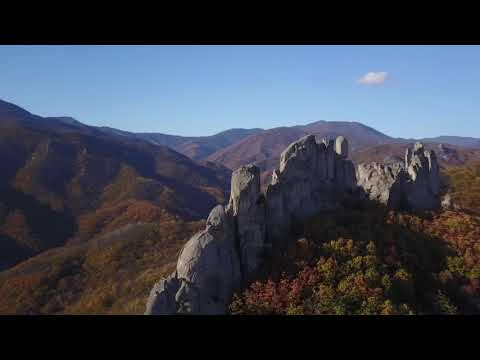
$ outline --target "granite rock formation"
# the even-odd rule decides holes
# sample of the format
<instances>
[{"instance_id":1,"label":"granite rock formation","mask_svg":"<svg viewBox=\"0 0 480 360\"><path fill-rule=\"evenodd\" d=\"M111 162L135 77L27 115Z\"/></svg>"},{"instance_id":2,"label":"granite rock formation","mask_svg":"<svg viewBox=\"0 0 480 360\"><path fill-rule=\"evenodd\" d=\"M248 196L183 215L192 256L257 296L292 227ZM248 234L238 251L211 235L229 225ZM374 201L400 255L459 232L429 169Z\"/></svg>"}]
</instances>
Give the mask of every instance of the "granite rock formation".
<instances>
[{"instance_id":1,"label":"granite rock formation","mask_svg":"<svg viewBox=\"0 0 480 360\"><path fill-rule=\"evenodd\" d=\"M211 212L207 220L206 228L192 237L183 248L178 259L176 272L167 279L156 284L152 290L147 303L146 314L169 314L182 313L205 314L220 314L226 312L226 307L234 290L240 285L241 277L239 258L235 242L233 218L230 214L226 213L223 206L218 205Z\"/></svg>"},{"instance_id":2,"label":"granite rock formation","mask_svg":"<svg viewBox=\"0 0 480 360\"><path fill-rule=\"evenodd\" d=\"M273 172L272 179L264 195L260 189L260 170L254 165L242 166L232 173L230 199L227 206L218 205L211 212L207 220L206 228L192 237L183 248L178 260L176 272L166 279L160 281L152 288L145 314L225 314L234 292L253 279L263 263L264 258L273 250L282 250L298 235L294 232L297 224L320 212L338 208L344 196L356 196L365 192L370 199L378 201L392 208L399 208L406 204L413 209L430 209L440 206L438 166L434 152L426 151L421 144L416 144L414 150L407 150L404 165L360 164L356 172L352 162L348 158L348 141L341 135L334 140L323 139L318 142L313 135L308 135L289 145L280 156L279 168Z\"/></svg>"},{"instance_id":3,"label":"granite rock formation","mask_svg":"<svg viewBox=\"0 0 480 360\"><path fill-rule=\"evenodd\" d=\"M440 183L439 168L436 156L434 151L425 150L423 144L417 142L412 152L407 149L405 167L410 178L406 183L406 187L405 191L407 204L413 209L417 209L421 210L428 209L437 209L440 205Z\"/></svg>"},{"instance_id":4,"label":"granite rock formation","mask_svg":"<svg viewBox=\"0 0 480 360\"><path fill-rule=\"evenodd\" d=\"M260 190L260 169L252 164L238 168L232 175L230 200L225 212L231 215L234 220L234 227L236 234L241 265L243 275L248 278L254 273L261 263L264 254L265 240L265 199Z\"/></svg>"},{"instance_id":5,"label":"granite rock formation","mask_svg":"<svg viewBox=\"0 0 480 360\"><path fill-rule=\"evenodd\" d=\"M324 138L319 144L312 134L299 140L290 145L281 155L279 169L274 171L271 184L267 186L266 195L267 243L270 247L277 246L281 247L288 241L292 228L297 221L301 221L321 211L336 209L341 195L353 191L356 187L355 169L352 162L346 159L348 155L348 144L346 139L339 137L336 142Z\"/></svg>"},{"instance_id":6,"label":"granite rock formation","mask_svg":"<svg viewBox=\"0 0 480 360\"><path fill-rule=\"evenodd\" d=\"M358 185L363 189L370 199L386 205L390 208L399 208L402 200L402 186L404 183L406 178L406 174L403 168L403 165L398 163L389 165L386 165L373 162L368 164L360 164L357 168L357 173Z\"/></svg>"},{"instance_id":7,"label":"granite rock formation","mask_svg":"<svg viewBox=\"0 0 480 360\"><path fill-rule=\"evenodd\" d=\"M282 153L278 170L275 170L271 183L263 195L260 189L260 171L255 165L242 166L232 173L230 201L226 207L219 205L214 208L208 218L206 228L192 237L184 247L178 259L176 272L169 277L158 282L151 291L147 305L146 314L174 314L178 313L199 314L224 314L235 290L252 279L273 246L283 246L291 237L293 224L297 220L302 220L323 210L329 210L337 207L339 194L353 191L356 186L355 169L352 162L348 160L348 141L341 136L334 141L325 139L320 142L316 141L314 135L309 135L293 143Z\"/></svg>"},{"instance_id":8,"label":"granite rock formation","mask_svg":"<svg viewBox=\"0 0 480 360\"><path fill-rule=\"evenodd\" d=\"M416 143L413 149L406 149L404 164L399 163L386 166L378 163L360 164L357 168L357 177L358 185L363 189L370 199L384 204L393 209L424 210L430 210L440 208L440 179L438 162L434 151L426 150L422 143Z\"/></svg>"}]
</instances>

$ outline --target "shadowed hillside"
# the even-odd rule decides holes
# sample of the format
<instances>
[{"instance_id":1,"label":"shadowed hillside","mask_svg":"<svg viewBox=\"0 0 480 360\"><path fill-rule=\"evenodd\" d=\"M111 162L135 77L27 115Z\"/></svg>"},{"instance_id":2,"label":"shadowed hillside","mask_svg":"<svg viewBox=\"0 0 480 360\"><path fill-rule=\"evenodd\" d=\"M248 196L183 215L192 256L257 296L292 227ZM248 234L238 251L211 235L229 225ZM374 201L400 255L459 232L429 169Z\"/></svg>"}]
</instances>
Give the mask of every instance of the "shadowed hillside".
<instances>
[{"instance_id":1,"label":"shadowed hillside","mask_svg":"<svg viewBox=\"0 0 480 360\"><path fill-rule=\"evenodd\" d=\"M32 114L12 104L0 101L0 161L3 165L0 180L0 201L4 213L0 222L1 245L7 249L0 256L0 266L6 267L28 256L65 243L69 239L82 240L129 223L162 221L166 219L180 218L188 220L200 219L206 216L211 207L224 200L229 188L230 172L217 164L207 163L199 164L167 147L152 144L145 141L106 134L94 128L79 124L74 120L62 118L43 118Z\"/></svg>"},{"instance_id":2,"label":"shadowed hillside","mask_svg":"<svg viewBox=\"0 0 480 360\"><path fill-rule=\"evenodd\" d=\"M477 219L465 214L452 212L418 215L388 212L376 207L355 207L350 205L343 211L315 217L307 222L299 233L298 241L285 253L274 256L266 266L263 277L235 297L230 307L232 314L263 314L292 315L309 314L364 315L453 314L480 314L480 308L480 224Z\"/></svg>"},{"instance_id":3,"label":"shadowed hillside","mask_svg":"<svg viewBox=\"0 0 480 360\"><path fill-rule=\"evenodd\" d=\"M156 224L146 224L128 225L110 233L80 244L65 246L53 249L38 255L0 274L0 314L141 314L144 309L148 292L158 277L164 276L173 270L178 252L191 235L205 225L203 222L187 222L171 220Z\"/></svg>"}]
</instances>

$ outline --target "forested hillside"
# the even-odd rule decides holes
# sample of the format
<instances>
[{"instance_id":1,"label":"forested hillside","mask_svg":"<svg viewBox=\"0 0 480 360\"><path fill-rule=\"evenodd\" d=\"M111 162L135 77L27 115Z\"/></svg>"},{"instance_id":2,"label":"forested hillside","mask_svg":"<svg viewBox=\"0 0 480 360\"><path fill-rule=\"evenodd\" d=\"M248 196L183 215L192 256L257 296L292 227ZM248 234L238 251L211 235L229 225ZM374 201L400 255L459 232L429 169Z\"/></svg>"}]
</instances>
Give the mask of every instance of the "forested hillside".
<instances>
[{"instance_id":1,"label":"forested hillside","mask_svg":"<svg viewBox=\"0 0 480 360\"><path fill-rule=\"evenodd\" d=\"M466 314L480 314L480 209L479 166L475 165L447 170L444 175L451 180L454 200L464 209L416 214L387 211L378 205L368 204L347 204L342 211L316 217L305 224L302 235L286 254L274 256L264 270L263 279L255 282L242 292L236 295L230 309L233 314Z\"/></svg>"}]
</instances>

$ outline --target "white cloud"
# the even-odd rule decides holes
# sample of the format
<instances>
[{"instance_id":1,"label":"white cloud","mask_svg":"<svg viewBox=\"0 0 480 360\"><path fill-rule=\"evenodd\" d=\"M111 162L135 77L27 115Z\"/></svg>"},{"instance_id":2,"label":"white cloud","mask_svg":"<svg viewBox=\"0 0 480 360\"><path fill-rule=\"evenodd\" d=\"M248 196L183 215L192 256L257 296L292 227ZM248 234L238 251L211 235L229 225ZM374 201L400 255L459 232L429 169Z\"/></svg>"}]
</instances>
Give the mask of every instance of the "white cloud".
<instances>
[{"instance_id":1,"label":"white cloud","mask_svg":"<svg viewBox=\"0 0 480 360\"><path fill-rule=\"evenodd\" d=\"M358 79L358 83L359 83L363 85L379 85L383 84L386 80L388 76L388 72L368 72L360 78Z\"/></svg>"}]
</instances>

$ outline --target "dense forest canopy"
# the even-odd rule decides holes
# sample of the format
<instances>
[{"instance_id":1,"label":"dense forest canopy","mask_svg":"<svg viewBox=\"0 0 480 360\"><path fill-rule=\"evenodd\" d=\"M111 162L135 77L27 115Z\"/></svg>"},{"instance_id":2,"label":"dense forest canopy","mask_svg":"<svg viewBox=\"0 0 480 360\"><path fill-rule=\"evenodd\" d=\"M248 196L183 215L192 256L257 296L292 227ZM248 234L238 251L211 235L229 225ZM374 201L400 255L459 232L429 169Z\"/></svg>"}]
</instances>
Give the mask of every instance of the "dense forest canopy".
<instances>
[{"instance_id":1,"label":"dense forest canopy","mask_svg":"<svg viewBox=\"0 0 480 360\"><path fill-rule=\"evenodd\" d=\"M457 210L414 214L389 211L372 204L350 204L342 211L313 218L304 226L303 235L286 254L278 255L269 262L263 280L255 282L242 292L235 296L230 308L232 314L470 314L480 314L480 164L446 169L443 174L448 183Z\"/></svg>"}]
</instances>

